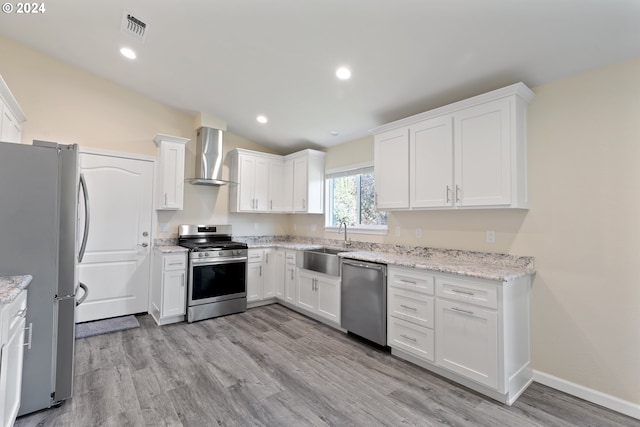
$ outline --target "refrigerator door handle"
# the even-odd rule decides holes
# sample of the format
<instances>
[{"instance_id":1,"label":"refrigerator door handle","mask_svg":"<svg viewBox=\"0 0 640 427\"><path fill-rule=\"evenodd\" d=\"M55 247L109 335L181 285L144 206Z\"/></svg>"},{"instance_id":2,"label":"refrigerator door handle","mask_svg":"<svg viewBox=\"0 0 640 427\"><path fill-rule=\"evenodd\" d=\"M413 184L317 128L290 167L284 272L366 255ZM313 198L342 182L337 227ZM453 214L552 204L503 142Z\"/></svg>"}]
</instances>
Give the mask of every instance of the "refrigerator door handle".
<instances>
[{"instance_id":1,"label":"refrigerator door handle","mask_svg":"<svg viewBox=\"0 0 640 427\"><path fill-rule=\"evenodd\" d=\"M88 235L90 222L90 211L88 191L86 181L84 176L81 172L80 177L80 181L79 190L82 189L84 200L85 223L84 226L83 237L80 249L78 256L78 262L81 263L85 253Z\"/></svg>"},{"instance_id":2,"label":"refrigerator door handle","mask_svg":"<svg viewBox=\"0 0 640 427\"><path fill-rule=\"evenodd\" d=\"M83 289L84 292L82 297L78 300L76 302L76 306L78 306L84 302L87 297L89 293L88 287L83 283L81 281L78 286Z\"/></svg>"}]
</instances>

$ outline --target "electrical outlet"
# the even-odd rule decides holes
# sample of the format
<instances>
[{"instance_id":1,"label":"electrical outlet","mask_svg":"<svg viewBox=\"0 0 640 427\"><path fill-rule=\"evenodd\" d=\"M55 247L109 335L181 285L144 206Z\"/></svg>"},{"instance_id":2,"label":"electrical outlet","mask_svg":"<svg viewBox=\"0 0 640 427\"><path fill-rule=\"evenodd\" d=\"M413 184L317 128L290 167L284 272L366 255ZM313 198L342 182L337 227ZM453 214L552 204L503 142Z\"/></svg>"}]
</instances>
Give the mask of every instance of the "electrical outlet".
<instances>
[{"instance_id":1,"label":"electrical outlet","mask_svg":"<svg viewBox=\"0 0 640 427\"><path fill-rule=\"evenodd\" d=\"M421 238L421 228L416 228L416 238L419 239Z\"/></svg>"},{"instance_id":2,"label":"electrical outlet","mask_svg":"<svg viewBox=\"0 0 640 427\"><path fill-rule=\"evenodd\" d=\"M293 224L293 230L294 232L297 231L297 224Z\"/></svg>"},{"instance_id":3,"label":"electrical outlet","mask_svg":"<svg viewBox=\"0 0 640 427\"><path fill-rule=\"evenodd\" d=\"M168 232L169 230L169 224L167 223L159 223L159 228L160 232Z\"/></svg>"},{"instance_id":4,"label":"electrical outlet","mask_svg":"<svg viewBox=\"0 0 640 427\"><path fill-rule=\"evenodd\" d=\"M396 226L395 229L395 235L396 237L400 237L401 235L401 228L400 226Z\"/></svg>"},{"instance_id":5,"label":"electrical outlet","mask_svg":"<svg viewBox=\"0 0 640 427\"><path fill-rule=\"evenodd\" d=\"M493 230L489 230L487 231L486 232L486 242L489 243L494 243L496 242L496 238L495 231Z\"/></svg>"},{"instance_id":6,"label":"electrical outlet","mask_svg":"<svg viewBox=\"0 0 640 427\"><path fill-rule=\"evenodd\" d=\"M257 231L259 230L259 225L258 223L254 223L254 230Z\"/></svg>"},{"instance_id":7,"label":"electrical outlet","mask_svg":"<svg viewBox=\"0 0 640 427\"><path fill-rule=\"evenodd\" d=\"M316 232L317 230L317 224L312 224L311 226L311 230L312 232Z\"/></svg>"}]
</instances>

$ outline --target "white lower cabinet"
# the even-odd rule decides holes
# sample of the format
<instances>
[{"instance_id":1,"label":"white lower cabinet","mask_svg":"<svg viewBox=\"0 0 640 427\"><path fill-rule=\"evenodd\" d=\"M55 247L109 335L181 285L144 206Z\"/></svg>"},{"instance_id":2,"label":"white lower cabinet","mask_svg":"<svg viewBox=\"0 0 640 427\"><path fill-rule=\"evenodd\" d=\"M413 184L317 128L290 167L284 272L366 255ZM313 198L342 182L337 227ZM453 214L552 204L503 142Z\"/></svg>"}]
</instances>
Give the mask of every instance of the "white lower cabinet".
<instances>
[{"instance_id":1,"label":"white lower cabinet","mask_svg":"<svg viewBox=\"0 0 640 427\"><path fill-rule=\"evenodd\" d=\"M296 284L297 268L296 260L297 256L297 252L288 250L285 253L285 264L284 287L284 301L289 303L295 305L297 300L297 288Z\"/></svg>"},{"instance_id":2,"label":"white lower cabinet","mask_svg":"<svg viewBox=\"0 0 640 427\"><path fill-rule=\"evenodd\" d=\"M276 296L276 284L278 279L277 262L274 249L269 248L265 249L251 249L248 251L247 284L247 303L258 303L272 299ZM254 304L252 306L262 305L260 304ZM282 273L278 276L282 277Z\"/></svg>"},{"instance_id":3,"label":"white lower cabinet","mask_svg":"<svg viewBox=\"0 0 640 427\"><path fill-rule=\"evenodd\" d=\"M20 404L23 365L27 296L27 291L23 290L11 303L0 306L0 342L1 346L0 369L0 421L3 426L12 426L16 418Z\"/></svg>"},{"instance_id":4,"label":"white lower cabinet","mask_svg":"<svg viewBox=\"0 0 640 427\"><path fill-rule=\"evenodd\" d=\"M187 252L164 252L157 248L154 252L152 284L151 284L150 313L158 325L162 325L179 322L184 320L186 312L187 272Z\"/></svg>"},{"instance_id":5,"label":"white lower cabinet","mask_svg":"<svg viewBox=\"0 0 640 427\"><path fill-rule=\"evenodd\" d=\"M298 277L297 298L296 305L312 313L338 324L340 323L340 278L301 269L298 272Z\"/></svg>"},{"instance_id":6,"label":"white lower cabinet","mask_svg":"<svg viewBox=\"0 0 640 427\"><path fill-rule=\"evenodd\" d=\"M432 275L405 268L388 267L387 329L387 343L390 347L403 350L412 355L428 361L434 362L434 279Z\"/></svg>"},{"instance_id":7,"label":"white lower cabinet","mask_svg":"<svg viewBox=\"0 0 640 427\"><path fill-rule=\"evenodd\" d=\"M513 403L532 381L532 372L530 354L530 297L531 277L527 276L504 282L468 278L407 268L390 267L388 271L388 344L395 355L404 358L509 405Z\"/></svg>"},{"instance_id":8,"label":"white lower cabinet","mask_svg":"<svg viewBox=\"0 0 640 427\"><path fill-rule=\"evenodd\" d=\"M275 267L275 297L279 300L285 300L285 249L275 249L273 253L274 261L272 265L276 266Z\"/></svg>"}]
</instances>

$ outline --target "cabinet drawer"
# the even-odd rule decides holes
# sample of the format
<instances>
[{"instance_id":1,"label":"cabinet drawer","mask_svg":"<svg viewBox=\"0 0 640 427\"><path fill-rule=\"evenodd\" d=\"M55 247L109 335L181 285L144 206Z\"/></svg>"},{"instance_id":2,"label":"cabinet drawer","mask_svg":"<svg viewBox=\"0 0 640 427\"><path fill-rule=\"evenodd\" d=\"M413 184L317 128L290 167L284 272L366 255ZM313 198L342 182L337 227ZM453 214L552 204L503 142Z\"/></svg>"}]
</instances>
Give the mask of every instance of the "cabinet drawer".
<instances>
[{"instance_id":1,"label":"cabinet drawer","mask_svg":"<svg viewBox=\"0 0 640 427\"><path fill-rule=\"evenodd\" d=\"M16 299L2 309L2 318L0 321L0 325L6 321L7 329L2 328L2 330L8 331L9 336L26 316L27 298L27 291L23 290L16 298Z\"/></svg>"},{"instance_id":2,"label":"cabinet drawer","mask_svg":"<svg viewBox=\"0 0 640 427\"><path fill-rule=\"evenodd\" d=\"M172 270L180 270L186 268L186 255L165 255L163 258L163 270L167 271Z\"/></svg>"},{"instance_id":3,"label":"cabinet drawer","mask_svg":"<svg viewBox=\"0 0 640 427\"><path fill-rule=\"evenodd\" d=\"M263 258L263 250L249 250L248 253L248 262L251 263L255 263L262 262Z\"/></svg>"},{"instance_id":4,"label":"cabinet drawer","mask_svg":"<svg viewBox=\"0 0 640 427\"><path fill-rule=\"evenodd\" d=\"M288 251L286 252L285 253L285 260L286 264L296 264L296 252Z\"/></svg>"},{"instance_id":5,"label":"cabinet drawer","mask_svg":"<svg viewBox=\"0 0 640 427\"><path fill-rule=\"evenodd\" d=\"M405 320L425 327L434 328L434 298L421 293L405 289L389 288L388 293L388 315Z\"/></svg>"},{"instance_id":6,"label":"cabinet drawer","mask_svg":"<svg viewBox=\"0 0 640 427\"><path fill-rule=\"evenodd\" d=\"M437 296L466 303L489 308L497 309L498 290L497 287L477 282L456 278L436 277L436 292Z\"/></svg>"},{"instance_id":7,"label":"cabinet drawer","mask_svg":"<svg viewBox=\"0 0 640 427\"><path fill-rule=\"evenodd\" d=\"M430 295L434 295L434 276L412 269L406 269L394 267L390 267L388 270L388 286L392 287L412 290L418 292L425 293Z\"/></svg>"},{"instance_id":8,"label":"cabinet drawer","mask_svg":"<svg viewBox=\"0 0 640 427\"><path fill-rule=\"evenodd\" d=\"M388 334L387 343L390 347L399 349L425 360L434 362L434 331L430 329L407 322L403 320L392 317L388 317Z\"/></svg>"}]
</instances>

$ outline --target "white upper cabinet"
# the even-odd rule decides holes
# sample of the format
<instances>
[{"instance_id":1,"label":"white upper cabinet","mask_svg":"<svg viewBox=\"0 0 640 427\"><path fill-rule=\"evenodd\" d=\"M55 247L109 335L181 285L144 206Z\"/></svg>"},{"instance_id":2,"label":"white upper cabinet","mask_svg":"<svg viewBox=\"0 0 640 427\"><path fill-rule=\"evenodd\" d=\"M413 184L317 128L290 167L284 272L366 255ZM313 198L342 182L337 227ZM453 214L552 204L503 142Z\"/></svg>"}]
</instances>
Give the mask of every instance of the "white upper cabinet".
<instances>
[{"instance_id":1,"label":"white upper cabinet","mask_svg":"<svg viewBox=\"0 0 640 427\"><path fill-rule=\"evenodd\" d=\"M280 157L241 149L236 149L231 152L231 172L232 180L239 183L236 185L232 185L230 189L230 208L231 212L268 212L271 204L270 195L270 163L273 157Z\"/></svg>"},{"instance_id":2,"label":"white upper cabinet","mask_svg":"<svg viewBox=\"0 0 640 427\"><path fill-rule=\"evenodd\" d=\"M527 104L535 96L524 84L519 83L510 86L382 126L374 130L377 209L448 209L471 208L527 208L526 121Z\"/></svg>"},{"instance_id":3,"label":"white upper cabinet","mask_svg":"<svg viewBox=\"0 0 640 427\"><path fill-rule=\"evenodd\" d=\"M26 118L18 103L1 76L0 77L0 141L6 142L21 143L22 135L22 124L26 119Z\"/></svg>"},{"instance_id":4,"label":"white upper cabinet","mask_svg":"<svg viewBox=\"0 0 640 427\"><path fill-rule=\"evenodd\" d=\"M293 161L293 181L292 185L293 213L313 213L320 214L324 213L324 161L325 153L319 151L307 149L302 151L285 156L285 161Z\"/></svg>"},{"instance_id":5,"label":"white upper cabinet","mask_svg":"<svg viewBox=\"0 0 640 427\"><path fill-rule=\"evenodd\" d=\"M270 159L268 163L269 172L268 173L268 183L269 187L268 194L269 197L267 209L270 212L282 212L286 211L284 194L283 190L284 186L284 175L285 163L283 159Z\"/></svg>"},{"instance_id":6,"label":"white upper cabinet","mask_svg":"<svg viewBox=\"0 0 640 427\"><path fill-rule=\"evenodd\" d=\"M409 141L410 151L409 155L410 163L410 205L414 208L424 208L453 206L453 168L454 164L453 159L454 150L453 142L452 119L449 115L427 120L410 127Z\"/></svg>"},{"instance_id":7,"label":"white upper cabinet","mask_svg":"<svg viewBox=\"0 0 640 427\"><path fill-rule=\"evenodd\" d=\"M375 196L376 208L381 210L390 209L409 209L409 172L408 168L409 154L408 129L401 128L374 135L374 163L376 192Z\"/></svg>"},{"instance_id":8,"label":"white upper cabinet","mask_svg":"<svg viewBox=\"0 0 640 427\"><path fill-rule=\"evenodd\" d=\"M156 178L156 209L161 210L183 210L185 157L185 145L190 139L161 134L158 134L153 140L158 147L158 160Z\"/></svg>"},{"instance_id":9,"label":"white upper cabinet","mask_svg":"<svg viewBox=\"0 0 640 427\"><path fill-rule=\"evenodd\" d=\"M231 152L231 170L232 178L239 183L230 187L230 212L310 213L324 213L324 153L316 150L305 150L285 156L276 155L240 149L236 149Z\"/></svg>"}]
</instances>

